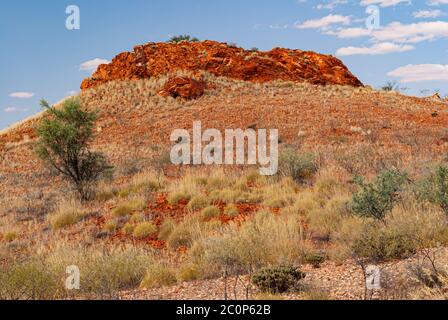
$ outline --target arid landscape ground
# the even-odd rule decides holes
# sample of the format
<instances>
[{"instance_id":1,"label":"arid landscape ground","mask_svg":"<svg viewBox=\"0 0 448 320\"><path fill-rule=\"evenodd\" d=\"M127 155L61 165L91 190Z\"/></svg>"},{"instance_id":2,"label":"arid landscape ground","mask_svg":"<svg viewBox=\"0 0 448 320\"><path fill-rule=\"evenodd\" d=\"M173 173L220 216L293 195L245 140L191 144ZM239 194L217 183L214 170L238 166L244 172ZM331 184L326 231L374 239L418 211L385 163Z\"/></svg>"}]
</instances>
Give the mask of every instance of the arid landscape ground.
<instances>
[{"instance_id":1,"label":"arid landscape ground","mask_svg":"<svg viewBox=\"0 0 448 320\"><path fill-rule=\"evenodd\" d=\"M438 97L415 97L365 86L336 58L303 52L277 49L270 52L248 51L224 44L207 41L197 43L153 44L137 47L133 53L123 53L83 82L79 98L84 109L99 112L92 149L103 153L114 168L113 174L98 183L93 200L81 202L64 179L43 163L35 154L36 133L42 114L0 133L0 261L2 267L0 297L7 299L248 299L443 299L447 297L448 281L445 269L448 256L448 216L437 202L421 196L424 183L437 166L448 165L448 101ZM201 121L203 128L230 129L279 129L280 151L293 150L293 162L304 172L299 179L290 171L281 169L279 176L263 177L254 166L174 166L167 161L172 129L192 129L193 121ZM366 181L374 181L389 169L406 173L406 180L393 195L393 206L381 220L355 213L352 205L354 196L363 190L354 176L364 176ZM263 269L286 265L298 267L306 276L285 292L264 292L252 282L253 275ZM381 288L370 290L364 285L366 265L376 265L381 271ZM81 283L79 290L66 290L66 267L79 266ZM280 169L288 167L291 158L280 156Z\"/></svg>"}]
</instances>

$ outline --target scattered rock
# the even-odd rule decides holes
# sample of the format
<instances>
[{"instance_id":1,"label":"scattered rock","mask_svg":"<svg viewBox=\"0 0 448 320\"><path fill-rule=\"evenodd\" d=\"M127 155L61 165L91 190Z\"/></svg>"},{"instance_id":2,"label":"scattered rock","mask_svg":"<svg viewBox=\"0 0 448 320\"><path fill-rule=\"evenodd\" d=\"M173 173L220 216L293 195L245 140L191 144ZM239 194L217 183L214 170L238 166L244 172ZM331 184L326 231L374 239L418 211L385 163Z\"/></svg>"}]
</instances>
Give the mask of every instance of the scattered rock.
<instances>
[{"instance_id":1,"label":"scattered rock","mask_svg":"<svg viewBox=\"0 0 448 320\"><path fill-rule=\"evenodd\" d=\"M197 80L187 77L175 77L170 79L169 79L162 89L159 93L159 95L166 97L170 96L174 98L180 97L187 100L198 99L203 95L206 88L206 82L202 80Z\"/></svg>"}]
</instances>

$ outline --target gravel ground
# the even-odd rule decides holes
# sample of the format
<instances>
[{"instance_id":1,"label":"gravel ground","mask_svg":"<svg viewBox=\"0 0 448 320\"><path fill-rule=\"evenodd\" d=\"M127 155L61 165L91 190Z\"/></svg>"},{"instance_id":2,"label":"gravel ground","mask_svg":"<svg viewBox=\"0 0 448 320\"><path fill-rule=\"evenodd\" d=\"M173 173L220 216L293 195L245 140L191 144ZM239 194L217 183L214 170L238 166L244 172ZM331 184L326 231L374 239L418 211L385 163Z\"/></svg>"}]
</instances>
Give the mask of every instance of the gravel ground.
<instances>
[{"instance_id":1,"label":"gravel ground","mask_svg":"<svg viewBox=\"0 0 448 320\"><path fill-rule=\"evenodd\" d=\"M302 290L283 294L282 298L288 300L298 300L317 297L311 293L324 293L330 300L360 300L364 299L365 290L363 273L361 268L353 262L340 265L328 262L318 268L305 265L302 269L307 275L300 285ZM121 299L156 300L224 300L225 279L203 280L183 283L175 286L162 288L129 291L121 293ZM367 292L367 299L402 299L409 298L408 293L416 284L408 268L419 262L421 257L414 257L406 260L388 263L378 266L381 271L381 290ZM242 282L246 285L248 276L240 278L236 287L234 289L235 277L227 280L228 300L235 300L235 292L237 301L246 299L246 289ZM257 299L259 292L253 287L249 299Z\"/></svg>"}]
</instances>

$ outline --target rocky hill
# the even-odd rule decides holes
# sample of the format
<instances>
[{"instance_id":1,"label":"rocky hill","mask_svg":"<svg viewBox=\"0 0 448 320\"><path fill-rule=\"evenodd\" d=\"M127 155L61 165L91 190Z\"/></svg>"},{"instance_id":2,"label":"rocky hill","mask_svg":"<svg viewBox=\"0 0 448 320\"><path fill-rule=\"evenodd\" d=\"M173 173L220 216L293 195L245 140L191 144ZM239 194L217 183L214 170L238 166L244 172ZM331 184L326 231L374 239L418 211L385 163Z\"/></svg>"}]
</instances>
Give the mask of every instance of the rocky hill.
<instances>
[{"instance_id":1,"label":"rocky hill","mask_svg":"<svg viewBox=\"0 0 448 320\"><path fill-rule=\"evenodd\" d=\"M448 162L448 102L439 97L421 98L406 96L394 91L378 91L363 85L336 58L297 50L275 49L269 52L248 51L207 40L199 43L153 44L137 47L134 52L119 54L110 65L102 65L92 77L83 82L79 97L84 108L98 113L92 150L103 153L114 168L114 173L95 187L96 198L80 204L70 186L36 156L36 128L43 114L36 115L0 133L0 298L43 299L88 298L99 299L218 299L231 291L232 299L315 299L398 299L446 297L447 284L435 291L416 280L413 270L433 270L426 257L437 252L437 264L448 266L448 217L441 208L419 200L412 189L403 188L392 211L381 222L352 213L350 206L354 193L359 192L352 177L360 173L371 181L387 168L397 168L409 174L409 182L418 187L434 164ZM172 144L170 137L173 129L185 129L191 132L194 121L201 121L203 129L279 129L281 150L296 149L282 165L311 168L306 180L286 171L276 179L262 177L250 166L172 166L164 160ZM290 291L274 296L263 294L249 282L252 265L273 266L281 264L297 265L307 276ZM366 293L359 261L370 261L381 269L383 289ZM81 291L66 295L63 283L68 265L79 265L82 276ZM230 254L236 257L230 278L221 278ZM426 244L446 249L421 247Z\"/></svg>"},{"instance_id":2,"label":"rocky hill","mask_svg":"<svg viewBox=\"0 0 448 320\"><path fill-rule=\"evenodd\" d=\"M110 64L100 66L93 76L83 81L80 89L88 89L113 80L132 80L150 78L181 70L196 72L201 71L206 71L217 76L223 76L239 80L258 82L266 82L274 80L281 80L299 82L304 82L321 85L348 85L358 87L363 85L348 69L340 60L334 57L307 51L276 48L267 52L263 52L255 50L247 50L226 44L213 41L193 42L185 42L178 43L149 43L135 47L133 52L125 52L116 56Z\"/></svg>"}]
</instances>

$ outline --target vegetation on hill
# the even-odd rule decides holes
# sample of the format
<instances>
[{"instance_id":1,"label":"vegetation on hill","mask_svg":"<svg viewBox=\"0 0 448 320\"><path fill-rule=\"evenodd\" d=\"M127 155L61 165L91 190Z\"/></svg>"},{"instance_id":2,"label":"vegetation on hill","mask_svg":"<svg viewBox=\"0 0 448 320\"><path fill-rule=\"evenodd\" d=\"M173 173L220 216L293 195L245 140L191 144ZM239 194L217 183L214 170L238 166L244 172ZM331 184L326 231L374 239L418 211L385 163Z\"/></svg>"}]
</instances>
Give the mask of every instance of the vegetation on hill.
<instances>
[{"instance_id":1,"label":"vegetation on hill","mask_svg":"<svg viewBox=\"0 0 448 320\"><path fill-rule=\"evenodd\" d=\"M39 138L36 149L37 155L53 169L70 181L76 189L82 200L86 200L91 197L92 187L104 173L112 168L107 163L105 158L101 153L90 151L89 145L93 139L94 124L97 118L95 113L82 110L79 99L74 98L64 102L60 110L50 106L44 99L40 104L47 110L47 114L42 120L37 129L37 133Z\"/></svg>"},{"instance_id":2,"label":"vegetation on hill","mask_svg":"<svg viewBox=\"0 0 448 320\"><path fill-rule=\"evenodd\" d=\"M26 124L1 139L8 139L0 184L6 191L0 201L0 299L23 299L119 298L141 294L153 297L179 291L170 286L191 287L192 296L205 287L207 298L217 291L219 297L318 298L367 298L362 279L369 265L377 265L384 271L383 288L373 295L388 298L447 297L446 265L448 240L447 196L448 192L446 161L440 151L444 148L444 111L434 118L431 113L440 106L426 101L365 88L323 87L287 82L256 84L203 75L204 79L213 84L199 100L189 101L157 95L168 77L126 82L112 82L84 93L76 100L70 100L60 109L50 109L40 123L38 139L44 163L29 151L35 140ZM169 164L166 146L159 142L175 127L183 127L188 121L204 114L204 123L248 127L279 127L282 141L278 176L260 177L257 168L250 166L174 167ZM88 180L90 195L80 202L77 187L67 189L48 167L54 166L66 171L66 157L80 156L81 164L97 153L104 154L101 169L107 168L106 157L116 168L109 180L97 180L105 171ZM78 266L80 273L80 290L70 290L65 286L68 266ZM215 101L226 101L228 105L220 104L213 110ZM91 110L100 106L101 118Z\"/></svg>"}]
</instances>

